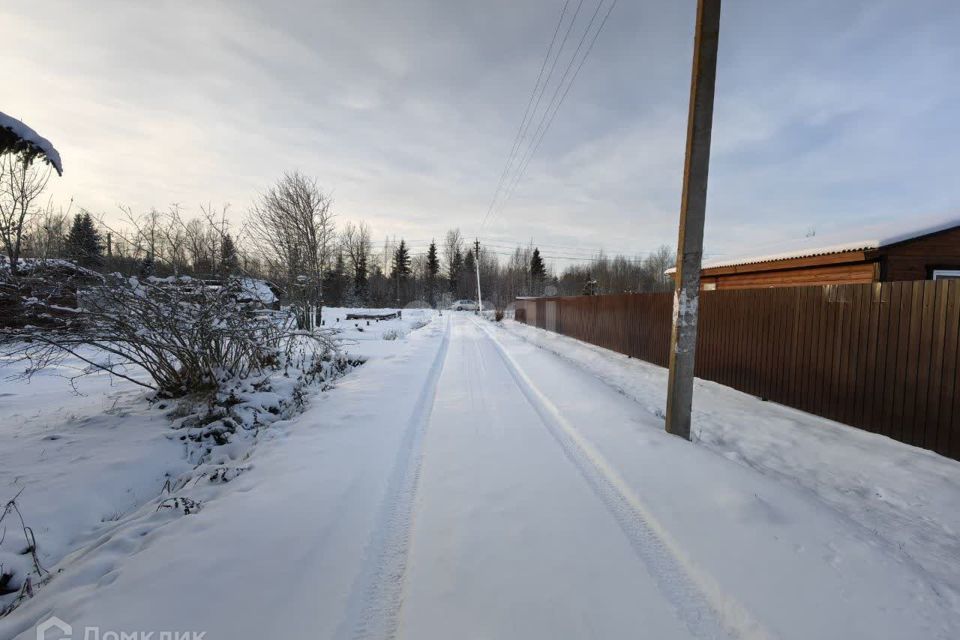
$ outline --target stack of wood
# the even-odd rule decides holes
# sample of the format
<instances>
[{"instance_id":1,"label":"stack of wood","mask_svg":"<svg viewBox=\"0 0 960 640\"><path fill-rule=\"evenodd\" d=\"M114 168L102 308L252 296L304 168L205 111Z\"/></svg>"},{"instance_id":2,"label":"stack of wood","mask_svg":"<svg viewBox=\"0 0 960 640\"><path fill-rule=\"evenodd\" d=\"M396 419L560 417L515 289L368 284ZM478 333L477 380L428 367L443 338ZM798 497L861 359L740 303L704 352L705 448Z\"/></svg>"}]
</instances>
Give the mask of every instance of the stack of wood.
<instances>
[{"instance_id":1,"label":"stack of wood","mask_svg":"<svg viewBox=\"0 0 960 640\"><path fill-rule=\"evenodd\" d=\"M65 319L71 317L78 306L78 293L85 287L104 283L102 275L66 260L42 260L29 259L20 261L15 276L6 264L0 265L0 328L20 328L27 325L40 326L57 326Z\"/></svg>"}]
</instances>

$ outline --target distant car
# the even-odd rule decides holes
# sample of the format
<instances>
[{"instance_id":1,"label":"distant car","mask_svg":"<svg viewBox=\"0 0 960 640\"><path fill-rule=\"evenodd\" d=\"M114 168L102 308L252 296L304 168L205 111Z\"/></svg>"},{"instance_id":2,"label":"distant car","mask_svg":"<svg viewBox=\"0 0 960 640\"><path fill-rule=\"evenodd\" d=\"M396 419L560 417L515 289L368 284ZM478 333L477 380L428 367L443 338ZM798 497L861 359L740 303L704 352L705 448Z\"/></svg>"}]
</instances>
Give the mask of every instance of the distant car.
<instances>
[{"instance_id":1,"label":"distant car","mask_svg":"<svg viewBox=\"0 0 960 640\"><path fill-rule=\"evenodd\" d=\"M470 300L458 300L454 302L451 306L451 310L462 311L476 311L478 308L476 301Z\"/></svg>"}]
</instances>

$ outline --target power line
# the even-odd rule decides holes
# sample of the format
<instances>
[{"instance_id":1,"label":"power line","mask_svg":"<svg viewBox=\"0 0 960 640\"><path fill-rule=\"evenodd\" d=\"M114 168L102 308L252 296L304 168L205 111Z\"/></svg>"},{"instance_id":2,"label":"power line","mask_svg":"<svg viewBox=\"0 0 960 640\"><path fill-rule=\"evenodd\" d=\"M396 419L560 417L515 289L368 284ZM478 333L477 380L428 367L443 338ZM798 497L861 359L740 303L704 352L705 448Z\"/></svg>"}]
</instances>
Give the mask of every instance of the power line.
<instances>
[{"instance_id":1,"label":"power line","mask_svg":"<svg viewBox=\"0 0 960 640\"><path fill-rule=\"evenodd\" d=\"M585 0L579 0L578 4L551 65L550 70L537 95L537 90L537 83L532 94L537 96L528 122L525 114L524 120L522 121L517 143L511 153L486 214L481 224L482 229L485 225L488 218L496 205L503 181L510 172L512 161L515 157L526 134L535 117L544 93L553 75L561 55ZM566 1L557 28L557 32L563 21L563 16L566 11L567 3ZM549 59L552 43L544 60L544 66Z\"/></svg>"},{"instance_id":2,"label":"power line","mask_svg":"<svg viewBox=\"0 0 960 640\"><path fill-rule=\"evenodd\" d=\"M481 242L481 248L489 248L510 251L501 255L513 255L513 250L534 246L539 249L543 250L560 252L566 254L574 253L580 255L565 255L564 258L577 259L588 259L599 258L602 254L604 258L611 259L616 256L637 256L655 254L657 250L618 250L601 247L594 249L583 247L576 247L560 245L554 245L525 242L510 243L506 242L488 242ZM406 243L406 249L426 255L429 246ZM395 250L400 243L386 243L390 250Z\"/></svg>"},{"instance_id":3,"label":"power line","mask_svg":"<svg viewBox=\"0 0 960 640\"><path fill-rule=\"evenodd\" d=\"M541 257L546 260L563 260L575 262L590 262L594 263L601 262L613 262L615 259L624 262L632 264L641 264L646 260L642 258L631 258L623 255L596 257L558 255L547 253L542 253ZM485 249L486 253L499 256L509 257L513 257L514 253L510 252ZM418 253L411 253L411 257L425 257L427 252L420 252Z\"/></svg>"},{"instance_id":4,"label":"power line","mask_svg":"<svg viewBox=\"0 0 960 640\"><path fill-rule=\"evenodd\" d=\"M606 259L611 260L616 257L622 257L632 259L657 253L660 249L650 250L629 250L599 246L596 249L581 245L568 245L549 243L539 243L529 239L521 241L500 238L480 243L482 247L505 250L509 253L498 251L489 251L498 255L512 256L514 250L532 247L564 255L553 255L549 256L559 259L582 260L599 260ZM415 255L425 255L430 245L422 242L406 242L405 246ZM395 250L401 240L389 239L384 244L391 250ZM712 257L726 254L711 253ZM571 255L572 252L580 255Z\"/></svg>"},{"instance_id":5,"label":"power line","mask_svg":"<svg viewBox=\"0 0 960 640\"><path fill-rule=\"evenodd\" d=\"M569 0L565 0L562 10L549 46L545 55L533 89L524 112L520 127L519 127L509 154L481 227L485 224L486 218L490 215L516 154L516 153L528 127L527 119L530 114L530 108L533 103L547 64L549 60L569 4ZM580 0L579 4L557 53L558 59L572 26L582 5L583 0ZM549 81L556 63L556 58L553 64L537 100L537 106ZM537 107L533 107L535 113Z\"/></svg>"},{"instance_id":6,"label":"power line","mask_svg":"<svg viewBox=\"0 0 960 640\"><path fill-rule=\"evenodd\" d=\"M515 191L526 170L541 144L558 112L592 50L610 15L619 0L613 0L591 40L583 56L580 60L571 78L542 129L538 127L527 153L521 163L513 181L501 202L500 208L495 212L494 216L501 212ZM562 86L567 73L573 65L577 54L586 38L605 0L600 0L590 22L585 30L577 49L557 87L544 115L545 119ZM544 121L540 120L542 126Z\"/></svg>"},{"instance_id":7,"label":"power line","mask_svg":"<svg viewBox=\"0 0 960 640\"><path fill-rule=\"evenodd\" d=\"M508 240L494 241L485 241L483 246L490 246L510 248L522 248L528 246L534 246L551 250L555 249L580 252L585 252L593 254L600 252L611 254L631 255L655 253L658 250L652 250L642 251L613 249L605 247L601 245L597 249L593 249L588 246L580 245L565 245L534 242L530 240L523 242L515 242Z\"/></svg>"}]
</instances>

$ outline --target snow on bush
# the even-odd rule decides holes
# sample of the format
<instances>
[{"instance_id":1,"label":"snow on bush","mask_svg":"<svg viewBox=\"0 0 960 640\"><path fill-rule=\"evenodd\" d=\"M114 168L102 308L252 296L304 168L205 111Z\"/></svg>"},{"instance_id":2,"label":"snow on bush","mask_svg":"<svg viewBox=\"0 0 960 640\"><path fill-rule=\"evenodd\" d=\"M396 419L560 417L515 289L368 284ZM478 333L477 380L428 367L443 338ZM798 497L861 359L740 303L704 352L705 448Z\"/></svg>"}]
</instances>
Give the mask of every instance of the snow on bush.
<instances>
[{"instance_id":1,"label":"snow on bush","mask_svg":"<svg viewBox=\"0 0 960 640\"><path fill-rule=\"evenodd\" d=\"M0 330L0 358L24 364L26 378L69 357L87 365L77 375L102 371L151 390L149 397L156 409L167 413L174 436L182 442L192 469L168 480L163 494L152 513L187 515L198 512L204 504L197 485L205 480L207 485L227 483L245 471L254 446L265 428L302 411L309 387L324 388L359 362L347 359L329 333L299 331L289 314L267 310L249 300L250 281L238 279L212 285L192 278L125 278L115 274L78 291L75 307L56 305L50 299L31 296L20 301L34 319L44 318L44 326L28 324ZM0 531L0 616L11 610L52 577L37 561L36 550L43 540L34 540L29 523L17 522L24 535L22 542ZM6 520L20 515L14 500L2 512ZM147 377L132 372L141 368Z\"/></svg>"},{"instance_id":2,"label":"snow on bush","mask_svg":"<svg viewBox=\"0 0 960 640\"><path fill-rule=\"evenodd\" d=\"M187 395L171 399L155 398L152 410L164 413L169 420L170 436L183 443L188 470L169 477L161 493L131 515L117 514L118 525L129 526L132 521L149 529L168 519L198 513L217 486L233 480L249 469L256 445L274 423L292 418L304 410L310 388L326 389L359 362L336 351L319 357L310 340L294 335L284 364L258 374L222 381L216 392ZM29 521L23 521L17 508L22 499L18 494L0 514L0 618L13 610L56 576L58 569L43 567L38 554L44 547L43 527L38 529L36 538Z\"/></svg>"},{"instance_id":3,"label":"snow on bush","mask_svg":"<svg viewBox=\"0 0 960 640\"><path fill-rule=\"evenodd\" d=\"M0 332L0 355L25 361L28 376L70 354L87 362L91 371L103 370L154 390L159 397L178 397L189 393L214 392L230 379L243 378L286 366L291 357L314 359L328 357L334 348L326 333L297 331L288 314L272 312L248 301L247 283L237 278L215 286L193 278L125 278L115 273L99 285L94 285L78 293L78 308L68 310L33 296L22 301L24 308L34 315L47 321L44 327L30 325ZM150 382L134 379L122 373L132 364L148 371ZM94 346L103 357L91 359L81 347Z\"/></svg>"}]
</instances>

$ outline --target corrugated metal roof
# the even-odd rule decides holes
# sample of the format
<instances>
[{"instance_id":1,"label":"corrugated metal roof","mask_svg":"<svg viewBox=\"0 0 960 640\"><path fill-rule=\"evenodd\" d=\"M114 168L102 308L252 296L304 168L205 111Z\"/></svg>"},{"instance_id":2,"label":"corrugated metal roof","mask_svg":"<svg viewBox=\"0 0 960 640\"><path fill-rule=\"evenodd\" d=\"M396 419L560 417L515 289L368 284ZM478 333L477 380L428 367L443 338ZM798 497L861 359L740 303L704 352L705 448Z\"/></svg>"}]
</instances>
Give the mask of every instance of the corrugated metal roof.
<instances>
[{"instance_id":1,"label":"corrugated metal roof","mask_svg":"<svg viewBox=\"0 0 960 640\"><path fill-rule=\"evenodd\" d=\"M956 227L960 227L960 214L953 214L937 220L911 218L902 221L862 228L857 232L849 232L844 239L839 233L826 236L813 236L780 244L775 251L719 259L705 260L702 265L703 269L752 264L875 249ZM669 268L665 273L674 273L676 268Z\"/></svg>"}]
</instances>

